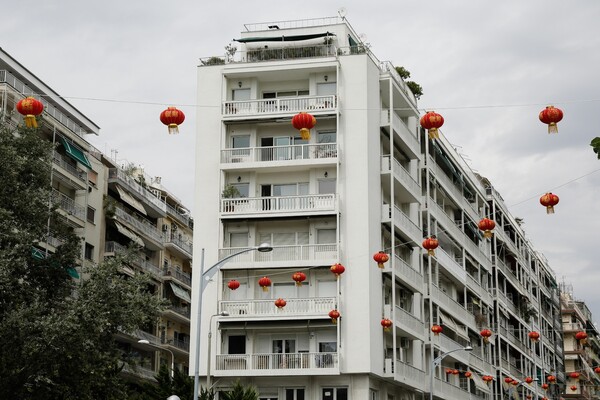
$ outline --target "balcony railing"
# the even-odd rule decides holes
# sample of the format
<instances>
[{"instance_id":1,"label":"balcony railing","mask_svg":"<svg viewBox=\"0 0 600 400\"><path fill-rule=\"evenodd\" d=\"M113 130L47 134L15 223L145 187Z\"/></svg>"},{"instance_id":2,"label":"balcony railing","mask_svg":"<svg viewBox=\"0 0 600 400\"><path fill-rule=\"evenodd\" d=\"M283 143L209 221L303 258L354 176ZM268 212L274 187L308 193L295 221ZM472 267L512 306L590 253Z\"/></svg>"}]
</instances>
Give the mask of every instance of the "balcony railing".
<instances>
[{"instance_id":1,"label":"balcony railing","mask_svg":"<svg viewBox=\"0 0 600 400\"><path fill-rule=\"evenodd\" d=\"M287 261L306 261L327 262L338 259L338 246L335 244L308 244L306 245L273 246L273 252L258 252L254 251L245 253L235 257L229 262L265 262L276 261L280 262ZM246 248L222 248L219 252L219 258L221 259Z\"/></svg>"},{"instance_id":2,"label":"balcony railing","mask_svg":"<svg viewBox=\"0 0 600 400\"><path fill-rule=\"evenodd\" d=\"M399 161L393 158L393 163L391 166L390 164L392 157L388 155L382 157L382 171L388 171L391 169L400 182L409 189L410 193L418 199L420 199L421 193L421 189L420 185L412 175L405 168Z\"/></svg>"},{"instance_id":3,"label":"balcony railing","mask_svg":"<svg viewBox=\"0 0 600 400\"><path fill-rule=\"evenodd\" d=\"M438 337L440 346L445 352L465 347L465 345L457 342L453 340L447 336L443 334L439 334ZM452 357L468 365L469 359L469 352L460 351L452 354Z\"/></svg>"},{"instance_id":4,"label":"balcony railing","mask_svg":"<svg viewBox=\"0 0 600 400\"><path fill-rule=\"evenodd\" d=\"M176 339L173 337L168 337L163 342L163 344L168 345L170 345L184 351L189 352L189 341L179 340L181 339Z\"/></svg>"},{"instance_id":5,"label":"balcony railing","mask_svg":"<svg viewBox=\"0 0 600 400\"><path fill-rule=\"evenodd\" d=\"M171 216L173 217L186 226L192 228L191 219L189 215L185 215L176 210L175 208L168 204L166 204L167 208L167 213Z\"/></svg>"},{"instance_id":6,"label":"balcony railing","mask_svg":"<svg viewBox=\"0 0 600 400\"><path fill-rule=\"evenodd\" d=\"M327 316L328 312L336 307L336 299L332 297L324 297L320 298L286 298L287 305L280 309L275 306L273 300L229 300L219 302L219 312L227 311L230 316L241 316L245 317L264 316L273 316L275 317L303 315L320 315Z\"/></svg>"},{"instance_id":7,"label":"balcony railing","mask_svg":"<svg viewBox=\"0 0 600 400\"><path fill-rule=\"evenodd\" d=\"M447 270L453 274L461 282L465 282L467 273L463 266L456 261L455 257L451 256L447 253L439 246L435 251L435 257L440 264Z\"/></svg>"},{"instance_id":8,"label":"balcony railing","mask_svg":"<svg viewBox=\"0 0 600 400\"><path fill-rule=\"evenodd\" d=\"M177 268L172 267L168 267L164 269L163 270L162 275L164 276L168 276L172 277L189 286L191 286L191 274L188 273L181 270Z\"/></svg>"},{"instance_id":9,"label":"balcony railing","mask_svg":"<svg viewBox=\"0 0 600 400\"><path fill-rule=\"evenodd\" d=\"M313 369L315 373L325 370L339 370L338 353L288 353L286 354L274 353L268 354L251 354L229 355L216 355L216 371L252 371L252 375L267 375L271 372L276 372L288 374L292 374L294 370L300 373L306 373Z\"/></svg>"},{"instance_id":10,"label":"balcony railing","mask_svg":"<svg viewBox=\"0 0 600 400\"><path fill-rule=\"evenodd\" d=\"M435 286L433 286L431 296L434 301L441 305L446 310L451 313L454 317L459 319L462 324L470 324L467 326L475 327L475 319L473 315L465 308L461 304L457 302L445 293Z\"/></svg>"},{"instance_id":11,"label":"balcony railing","mask_svg":"<svg viewBox=\"0 0 600 400\"><path fill-rule=\"evenodd\" d=\"M129 175L119 168L109 168L109 179L117 179L121 183L128 189L138 194L146 201L164 213L166 213L167 209L166 203L161 199L157 197L151 192L138 183L133 177Z\"/></svg>"},{"instance_id":12,"label":"balcony railing","mask_svg":"<svg viewBox=\"0 0 600 400\"><path fill-rule=\"evenodd\" d=\"M193 253L193 245L190 243L182 240L177 237L173 236L167 236L165 239L165 244L172 244L177 246L191 257Z\"/></svg>"},{"instance_id":13,"label":"balcony railing","mask_svg":"<svg viewBox=\"0 0 600 400\"><path fill-rule=\"evenodd\" d=\"M498 289L497 288L492 290L495 297L501 301L513 314L517 314L517 309L515 305L512 300L508 298L505 294Z\"/></svg>"},{"instance_id":14,"label":"balcony railing","mask_svg":"<svg viewBox=\"0 0 600 400\"><path fill-rule=\"evenodd\" d=\"M60 154L54 153L53 158L54 163L70 173L70 174L74 176L80 181L86 183L87 177L87 173L81 169L74 166L65 160Z\"/></svg>"},{"instance_id":15,"label":"balcony railing","mask_svg":"<svg viewBox=\"0 0 600 400\"><path fill-rule=\"evenodd\" d=\"M434 387L435 389L434 394L438 395L442 398L446 400L454 400L475 399L479 399L480 397L473 395L457 386L451 384L447 382L442 381L435 377L435 382Z\"/></svg>"},{"instance_id":16,"label":"balcony railing","mask_svg":"<svg viewBox=\"0 0 600 400\"><path fill-rule=\"evenodd\" d=\"M227 163L263 162L296 160L333 159L337 158L337 143L324 143L322 144L310 144L281 146L234 148L221 150L221 163Z\"/></svg>"},{"instance_id":17,"label":"balcony railing","mask_svg":"<svg viewBox=\"0 0 600 400\"><path fill-rule=\"evenodd\" d=\"M83 206L76 203L75 200L62 193L57 190L52 190L52 199L53 203L57 205L60 209L82 220L85 220L86 214L86 207Z\"/></svg>"},{"instance_id":18,"label":"balcony railing","mask_svg":"<svg viewBox=\"0 0 600 400\"><path fill-rule=\"evenodd\" d=\"M135 217L119 207L115 207L115 214L117 218L122 220L135 227L135 228L155 241L162 244L164 243L164 239L161 233L156 227L149 222Z\"/></svg>"},{"instance_id":19,"label":"balcony railing","mask_svg":"<svg viewBox=\"0 0 600 400\"><path fill-rule=\"evenodd\" d=\"M184 317L189 319L191 314L190 312L190 308L188 307L183 307L172 305L171 305L167 307L167 309L176 313Z\"/></svg>"},{"instance_id":20,"label":"balcony railing","mask_svg":"<svg viewBox=\"0 0 600 400\"><path fill-rule=\"evenodd\" d=\"M394 78L412 105L415 107L417 106L417 101L413 93L397 71L392 63L388 61L380 62L380 70L384 72L389 72Z\"/></svg>"},{"instance_id":21,"label":"balcony railing","mask_svg":"<svg viewBox=\"0 0 600 400\"><path fill-rule=\"evenodd\" d=\"M308 58L329 57L335 57L337 53L337 47L332 45L296 46L291 46L287 45L282 48L262 48L236 52L236 57L231 61L236 62L258 62L273 61Z\"/></svg>"},{"instance_id":22,"label":"balcony railing","mask_svg":"<svg viewBox=\"0 0 600 400\"><path fill-rule=\"evenodd\" d=\"M398 306L395 306L395 318L397 325L401 328L405 327L416 333L418 338L422 338L425 331L425 327L423 322L412 314Z\"/></svg>"},{"instance_id":23,"label":"balcony railing","mask_svg":"<svg viewBox=\"0 0 600 400\"><path fill-rule=\"evenodd\" d=\"M483 287L481 285L474 277L467 273L467 285L470 289L474 291L477 296L482 300L483 300L486 305L491 305L492 299L488 291Z\"/></svg>"},{"instance_id":24,"label":"balcony railing","mask_svg":"<svg viewBox=\"0 0 600 400\"><path fill-rule=\"evenodd\" d=\"M423 290L423 275L418 271L413 268L407 263L402 259L397 256L394 256L396 273L402 280L406 282L414 289L421 291Z\"/></svg>"},{"instance_id":25,"label":"balcony railing","mask_svg":"<svg viewBox=\"0 0 600 400\"><path fill-rule=\"evenodd\" d=\"M228 116L268 115L291 114L303 111L313 112L334 111L337 109L337 97L333 95L325 96L303 96L288 98L260 99L256 100L236 101L229 101L223 102L222 109L222 116Z\"/></svg>"},{"instance_id":26,"label":"balcony railing","mask_svg":"<svg viewBox=\"0 0 600 400\"><path fill-rule=\"evenodd\" d=\"M336 194L315 194L311 195L283 196L254 197L250 198L221 199L221 212L224 214L230 214L234 215L243 214L260 214L281 213L304 212L331 211L335 211Z\"/></svg>"},{"instance_id":27,"label":"balcony railing","mask_svg":"<svg viewBox=\"0 0 600 400\"><path fill-rule=\"evenodd\" d=\"M143 257L138 255L133 257L131 262L136 266L150 273L157 278L161 276L161 270L155 265L148 261ZM114 241L110 241L105 244L105 253L125 254L129 250L124 246Z\"/></svg>"}]
</instances>

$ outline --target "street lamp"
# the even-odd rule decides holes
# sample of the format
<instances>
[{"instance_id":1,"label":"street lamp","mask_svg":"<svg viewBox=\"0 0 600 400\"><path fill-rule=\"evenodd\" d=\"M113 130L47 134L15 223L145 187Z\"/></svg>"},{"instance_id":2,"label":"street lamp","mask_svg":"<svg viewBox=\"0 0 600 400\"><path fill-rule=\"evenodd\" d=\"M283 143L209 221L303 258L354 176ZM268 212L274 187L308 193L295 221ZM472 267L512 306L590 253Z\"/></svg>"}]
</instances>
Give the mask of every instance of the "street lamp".
<instances>
[{"instance_id":1,"label":"street lamp","mask_svg":"<svg viewBox=\"0 0 600 400\"><path fill-rule=\"evenodd\" d=\"M434 371L437 366L440 365L442 360L447 356L452 353L459 351L465 351L469 352L474 349L469 345L468 346L448 351L449 352L442 353L436 358L432 362L430 370L430 397L429 395L430 400L433 400L434 384ZM432 356L434 350L432 346Z\"/></svg>"},{"instance_id":2,"label":"street lamp","mask_svg":"<svg viewBox=\"0 0 600 400\"><path fill-rule=\"evenodd\" d=\"M520 381L516 386L510 385L509 387L508 394L509 400L512 398L512 394L513 390L517 390L519 386L520 386L526 383L525 381ZM534 378L532 382L538 382L539 380L538 378ZM537 390L536 392L536 397L537 395Z\"/></svg>"},{"instance_id":3,"label":"street lamp","mask_svg":"<svg viewBox=\"0 0 600 400\"><path fill-rule=\"evenodd\" d=\"M204 267L204 249L202 249L200 271L201 271L198 301L198 306L196 326L195 351L194 380L194 394L193 399L198 400L199 386L199 375L200 335L202 304L203 293L207 282L211 280L212 276L223 266L225 262L236 256L251 251L270 252L274 249L270 244L266 243L259 244L261 245L244 249L229 255L220 260L209 268L205 270Z\"/></svg>"},{"instance_id":4,"label":"street lamp","mask_svg":"<svg viewBox=\"0 0 600 400\"><path fill-rule=\"evenodd\" d=\"M139 344L149 345L148 346L156 348L160 350L164 350L170 353L171 357L171 378L175 377L174 376L174 355L172 351L164 347L156 345L151 343L147 340L146 339L137 340Z\"/></svg>"},{"instance_id":5,"label":"street lamp","mask_svg":"<svg viewBox=\"0 0 600 400\"><path fill-rule=\"evenodd\" d=\"M229 316L229 312L225 311L215 314L211 315L209 322L208 345L207 357L208 361L207 366L207 389L210 390L211 386L210 382L211 376L210 372L211 364L211 354L212 340L211 342L212 334L212 321L213 317L218 316Z\"/></svg>"}]
</instances>

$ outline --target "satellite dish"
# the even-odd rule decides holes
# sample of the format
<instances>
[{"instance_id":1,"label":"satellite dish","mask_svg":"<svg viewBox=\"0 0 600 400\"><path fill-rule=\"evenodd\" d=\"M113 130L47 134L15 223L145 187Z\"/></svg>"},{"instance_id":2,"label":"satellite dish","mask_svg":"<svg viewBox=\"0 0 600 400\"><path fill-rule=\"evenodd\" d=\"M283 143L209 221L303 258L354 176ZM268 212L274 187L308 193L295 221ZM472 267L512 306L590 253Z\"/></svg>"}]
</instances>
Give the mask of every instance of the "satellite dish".
<instances>
[{"instance_id":1,"label":"satellite dish","mask_svg":"<svg viewBox=\"0 0 600 400\"><path fill-rule=\"evenodd\" d=\"M361 33L360 35L359 33L359 38L361 42L366 43L367 39L367 35L365 33Z\"/></svg>"},{"instance_id":2,"label":"satellite dish","mask_svg":"<svg viewBox=\"0 0 600 400\"><path fill-rule=\"evenodd\" d=\"M339 17L340 16L343 20L347 14L347 9L344 7L343 7L338 10Z\"/></svg>"}]
</instances>

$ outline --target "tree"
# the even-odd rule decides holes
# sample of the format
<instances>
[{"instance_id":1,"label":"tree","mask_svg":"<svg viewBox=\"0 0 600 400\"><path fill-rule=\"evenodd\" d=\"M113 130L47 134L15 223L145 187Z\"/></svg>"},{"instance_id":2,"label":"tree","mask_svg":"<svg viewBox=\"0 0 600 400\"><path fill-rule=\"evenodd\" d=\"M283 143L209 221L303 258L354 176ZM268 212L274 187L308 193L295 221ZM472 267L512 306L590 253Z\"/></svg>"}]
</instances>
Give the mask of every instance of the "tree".
<instances>
[{"instance_id":1,"label":"tree","mask_svg":"<svg viewBox=\"0 0 600 400\"><path fill-rule=\"evenodd\" d=\"M403 67L401 66L397 66L399 67L395 67L396 71L405 82L408 87L414 95L417 100L423 95L423 90L421 86L417 83L413 81L409 81L406 79L409 79L411 75L409 71Z\"/></svg>"},{"instance_id":2,"label":"tree","mask_svg":"<svg viewBox=\"0 0 600 400\"><path fill-rule=\"evenodd\" d=\"M246 386L242 385L238 380L234 386L232 390L227 392L221 392L219 398L223 400L258 400L258 395L257 391L255 387L250 385Z\"/></svg>"},{"instance_id":3,"label":"tree","mask_svg":"<svg viewBox=\"0 0 600 400\"><path fill-rule=\"evenodd\" d=\"M591 141L590 146L592 146L593 150L597 155L598 159L600 159L600 137L596 137Z\"/></svg>"},{"instance_id":4,"label":"tree","mask_svg":"<svg viewBox=\"0 0 600 400\"><path fill-rule=\"evenodd\" d=\"M148 291L148 279L140 274L130 278L119 271L127 258L116 257L83 272L86 278L76 286L69 275L69 269L77 264L81 248L80 240L52 205L50 184L52 144L40 139L37 129L15 128L0 120L0 233L0 365L0 398L13 399L33 398L42 400L99 399L123 399L126 395L125 385L120 374L123 354L114 339L117 332L132 332L156 320L162 303L158 296ZM48 236L59 237L63 242L54 253L43 251L37 244L46 240Z\"/></svg>"}]
</instances>

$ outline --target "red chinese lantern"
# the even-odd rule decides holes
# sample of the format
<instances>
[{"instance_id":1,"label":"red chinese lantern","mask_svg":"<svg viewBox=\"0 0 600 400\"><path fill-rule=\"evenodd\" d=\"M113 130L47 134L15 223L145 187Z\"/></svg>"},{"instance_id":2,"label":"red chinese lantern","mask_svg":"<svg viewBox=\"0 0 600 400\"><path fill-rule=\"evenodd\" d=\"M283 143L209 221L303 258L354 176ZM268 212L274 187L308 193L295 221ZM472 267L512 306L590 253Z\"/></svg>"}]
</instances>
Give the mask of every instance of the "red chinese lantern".
<instances>
[{"instance_id":1,"label":"red chinese lantern","mask_svg":"<svg viewBox=\"0 0 600 400\"><path fill-rule=\"evenodd\" d=\"M459 370L455 369L453 371L452 369L452 374L455 375L459 375Z\"/></svg>"},{"instance_id":2,"label":"red chinese lantern","mask_svg":"<svg viewBox=\"0 0 600 400\"><path fill-rule=\"evenodd\" d=\"M271 280L267 277L266 276L259 279L258 284L262 287L263 291L267 292L269 287L270 285L271 287Z\"/></svg>"},{"instance_id":3,"label":"red chinese lantern","mask_svg":"<svg viewBox=\"0 0 600 400\"><path fill-rule=\"evenodd\" d=\"M526 376L525 381L527 384L531 384L533 382L533 378L531 377L527 377Z\"/></svg>"},{"instance_id":4,"label":"red chinese lantern","mask_svg":"<svg viewBox=\"0 0 600 400\"><path fill-rule=\"evenodd\" d=\"M519 381L515 380L512 380L511 384L514 386L518 386L519 385Z\"/></svg>"},{"instance_id":5,"label":"red chinese lantern","mask_svg":"<svg viewBox=\"0 0 600 400\"><path fill-rule=\"evenodd\" d=\"M563 117L563 112L558 108L556 108L550 105L540 112L539 117L540 121L548 125L548 133L558 133L557 123L561 121Z\"/></svg>"},{"instance_id":6,"label":"red chinese lantern","mask_svg":"<svg viewBox=\"0 0 600 400\"><path fill-rule=\"evenodd\" d=\"M527 395L526 398L527 400L531 400L532 399L532 395Z\"/></svg>"},{"instance_id":7,"label":"red chinese lantern","mask_svg":"<svg viewBox=\"0 0 600 400\"><path fill-rule=\"evenodd\" d=\"M550 192L545 194L540 197L540 203L547 208L547 214L553 214L554 212L554 206L558 204L559 202L559 198L560 197Z\"/></svg>"},{"instance_id":8,"label":"red chinese lantern","mask_svg":"<svg viewBox=\"0 0 600 400\"><path fill-rule=\"evenodd\" d=\"M240 287L240 282L239 282L236 280L230 280L227 285L229 289L234 290L235 290Z\"/></svg>"},{"instance_id":9,"label":"red chinese lantern","mask_svg":"<svg viewBox=\"0 0 600 400\"><path fill-rule=\"evenodd\" d=\"M175 107L169 107L160 114L160 120L163 124L168 126L168 130L169 134L179 134L178 126L182 124L185 120L185 116L183 112Z\"/></svg>"},{"instance_id":10,"label":"red chinese lantern","mask_svg":"<svg viewBox=\"0 0 600 400\"><path fill-rule=\"evenodd\" d=\"M549 386L547 383L545 383L541 385L541 387L543 390L547 390Z\"/></svg>"},{"instance_id":11,"label":"red chinese lantern","mask_svg":"<svg viewBox=\"0 0 600 400\"><path fill-rule=\"evenodd\" d=\"M339 276L345 272L345 268L342 264L338 263L336 263L330 267L331 272L335 274L338 279L339 279Z\"/></svg>"},{"instance_id":12,"label":"red chinese lantern","mask_svg":"<svg viewBox=\"0 0 600 400\"><path fill-rule=\"evenodd\" d=\"M338 310L334 309L335 310L331 310L328 314L331 319L332 323L336 324L338 319L340 318L340 314Z\"/></svg>"},{"instance_id":13,"label":"red chinese lantern","mask_svg":"<svg viewBox=\"0 0 600 400\"><path fill-rule=\"evenodd\" d=\"M439 243L435 236L433 236L426 238L422 243L423 248L424 248L428 251L428 255L431 256L435 256L435 252L434 251L439 245Z\"/></svg>"},{"instance_id":14,"label":"red chinese lantern","mask_svg":"<svg viewBox=\"0 0 600 400\"><path fill-rule=\"evenodd\" d=\"M292 279L295 281L297 286L302 286L302 282L306 280L306 274L302 272L297 272L292 275Z\"/></svg>"},{"instance_id":15,"label":"red chinese lantern","mask_svg":"<svg viewBox=\"0 0 600 400\"><path fill-rule=\"evenodd\" d=\"M429 139L439 138L438 130L444 123L444 118L439 114L432 111L428 111L420 120L420 123L423 128L428 130L428 135Z\"/></svg>"},{"instance_id":16,"label":"red chinese lantern","mask_svg":"<svg viewBox=\"0 0 600 400\"><path fill-rule=\"evenodd\" d=\"M283 299L281 298L279 298L274 302L275 306L279 309L281 309L286 306L287 302Z\"/></svg>"},{"instance_id":17,"label":"red chinese lantern","mask_svg":"<svg viewBox=\"0 0 600 400\"><path fill-rule=\"evenodd\" d=\"M491 238L493 235L492 231L495 227L495 222L492 220L487 218L483 218L478 224L479 229L483 231L484 231L484 237L487 238Z\"/></svg>"},{"instance_id":18,"label":"red chinese lantern","mask_svg":"<svg viewBox=\"0 0 600 400\"><path fill-rule=\"evenodd\" d=\"M553 383L556 382L556 377L552 375L548 375L550 376L547 376L547 380L549 383Z\"/></svg>"},{"instance_id":19,"label":"red chinese lantern","mask_svg":"<svg viewBox=\"0 0 600 400\"><path fill-rule=\"evenodd\" d=\"M472 372L468 371L467 370L464 374L465 377L467 378L471 378L472 376Z\"/></svg>"},{"instance_id":20,"label":"red chinese lantern","mask_svg":"<svg viewBox=\"0 0 600 400\"><path fill-rule=\"evenodd\" d=\"M36 116L40 115L43 112L44 108L43 104L38 100L33 97L28 97L19 101L16 106L17 111L24 116L25 125L29 128L36 128L38 127L36 119Z\"/></svg>"},{"instance_id":21,"label":"red chinese lantern","mask_svg":"<svg viewBox=\"0 0 600 400\"><path fill-rule=\"evenodd\" d=\"M433 325L431 328L431 330L436 336L440 334L443 330L442 326L438 325Z\"/></svg>"},{"instance_id":22,"label":"red chinese lantern","mask_svg":"<svg viewBox=\"0 0 600 400\"><path fill-rule=\"evenodd\" d=\"M448 375L452 374L453 370L451 369L446 369L445 371L446 375Z\"/></svg>"},{"instance_id":23,"label":"red chinese lantern","mask_svg":"<svg viewBox=\"0 0 600 400\"><path fill-rule=\"evenodd\" d=\"M600 374L600 367L596 367L595 366L594 371L596 374Z\"/></svg>"},{"instance_id":24,"label":"red chinese lantern","mask_svg":"<svg viewBox=\"0 0 600 400\"><path fill-rule=\"evenodd\" d=\"M484 329L480 331L480 334L486 344L487 343L489 342L489 339L492 335L492 331L488 329Z\"/></svg>"},{"instance_id":25,"label":"red chinese lantern","mask_svg":"<svg viewBox=\"0 0 600 400\"><path fill-rule=\"evenodd\" d=\"M382 269L384 268L384 262L385 264L388 260L389 262L389 255L383 252L384 251L380 251L377 253L375 253L373 257L374 261L376 261L379 268Z\"/></svg>"},{"instance_id":26,"label":"red chinese lantern","mask_svg":"<svg viewBox=\"0 0 600 400\"><path fill-rule=\"evenodd\" d=\"M573 379L579 379L580 375L580 373L578 372L571 372L569 375L570 378Z\"/></svg>"},{"instance_id":27,"label":"red chinese lantern","mask_svg":"<svg viewBox=\"0 0 600 400\"><path fill-rule=\"evenodd\" d=\"M509 377L507 377L504 379L505 383L509 384L514 381L513 380L513 379Z\"/></svg>"},{"instance_id":28,"label":"red chinese lantern","mask_svg":"<svg viewBox=\"0 0 600 400\"><path fill-rule=\"evenodd\" d=\"M573 385L569 388L573 391L576 391L577 390L577 386L575 385Z\"/></svg>"},{"instance_id":29,"label":"red chinese lantern","mask_svg":"<svg viewBox=\"0 0 600 400\"><path fill-rule=\"evenodd\" d=\"M576 333L575 338L582 343L584 343L588 336L586 332L582 331L580 331Z\"/></svg>"},{"instance_id":30,"label":"red chinese lantern","mask_svg":"<svg viewBox=\"0 0 600 400\"><path fill-rule=\"evenodd\" d=\"M302 140L310 140L310 131L316 124L316 118L310 114L305 112L301 112L295 115L292 119L292 124L294 128L300 130L300 135Z\"/></svg>"},{"instance_id":31,"label":"red chinese lantern","mask_svg":"<svg viewBox=\"0 0 600 400\"><path fill-rule=\"evenodd\" d=\"M385 318L381 320L381 326L383 327L385 331L389 331L393 323L390 319Z\"/></svg>"},{"instance_id":32,"label":"red chinese lantern","mask_svg":"<svg viewBox=\"0 0 600 400\"><path fill-rule=\"evenodd\" d=\"M528 336L532 342L536 342L539 341L540 337L540 334L538 332L534 331L530 332L529 332Z\"/></svg>"},{"instance_id":33,"label":"red chinese lantern","mask_svg":"<svg viewBox=\"0 0 600 400\"><path fill-rule=\"evenodd\" d=\"M489 375L483 375L482 378L482 380L488 384L494 380L493 376Z\"/></svg>"},{"instance_id":34,"label":"red chinese lantern","mask_svg":"<svg viewBox=\"0 0 600 400\"><path fill-rule=\"evenodd\" d=\"M550 400L546 397L542 397L542 399L540 400Z\"/></svg>"}]
</instances>

